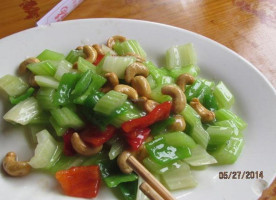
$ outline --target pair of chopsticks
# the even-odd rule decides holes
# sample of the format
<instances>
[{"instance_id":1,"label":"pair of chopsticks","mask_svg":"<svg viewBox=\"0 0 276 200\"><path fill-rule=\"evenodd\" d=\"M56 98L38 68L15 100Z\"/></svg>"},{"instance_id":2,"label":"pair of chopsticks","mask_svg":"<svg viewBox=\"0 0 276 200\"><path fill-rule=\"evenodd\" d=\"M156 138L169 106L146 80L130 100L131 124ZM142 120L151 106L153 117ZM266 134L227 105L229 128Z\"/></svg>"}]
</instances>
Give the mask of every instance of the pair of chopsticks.
<instances>
[{"instance_id":1,"label":"pair of chopsticks","mask_svg":"<svg viewBox=\"0 0 276 200\"><path fill-rule=\"evenodd\" d=\"M172 195L156 178L133 156L131 154L126 161L129 166L140 176L142 177L144 181L139 187L140 190L151 200L175 200L175 199Z\"/></svg>"}]
</instances>

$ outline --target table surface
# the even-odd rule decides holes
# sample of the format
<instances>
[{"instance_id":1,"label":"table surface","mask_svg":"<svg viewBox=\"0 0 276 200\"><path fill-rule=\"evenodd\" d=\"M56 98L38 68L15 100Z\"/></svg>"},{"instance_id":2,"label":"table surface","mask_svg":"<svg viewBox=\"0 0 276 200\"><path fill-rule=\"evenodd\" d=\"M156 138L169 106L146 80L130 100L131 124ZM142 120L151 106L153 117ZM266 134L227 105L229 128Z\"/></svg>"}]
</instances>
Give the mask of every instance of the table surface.
<instances>
[{"instance_id":1,"label":"table surface","mask_svg":"<svg viewBox=\"0 0 276 200\"><path fill-rule=\"evenodd\" d=\"M276 0L174 0L84 0L80 5L62 20L68 20L86 18L124 18L146 20L172 25L198 33L214 40L230 48L248 60L262 72L276 89L276 66L275 62L276 54ZM36 22L55 6L60 0L2 0L0 8L0 38L36 26ZM76 2L79 0L69 0L68 1Z\"/></svg>"}]
</instances>

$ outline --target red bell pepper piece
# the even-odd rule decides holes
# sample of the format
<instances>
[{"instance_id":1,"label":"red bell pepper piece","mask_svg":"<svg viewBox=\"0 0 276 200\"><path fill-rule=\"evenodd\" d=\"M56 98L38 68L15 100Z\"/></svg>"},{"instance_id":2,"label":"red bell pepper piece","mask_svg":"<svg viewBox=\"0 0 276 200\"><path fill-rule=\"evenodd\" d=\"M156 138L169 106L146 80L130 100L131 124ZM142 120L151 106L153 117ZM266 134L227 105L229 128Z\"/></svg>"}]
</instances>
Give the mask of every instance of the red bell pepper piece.
<instances>
[{"instance_id":1,"label":"red bell pepper piece","mask_svg":"<svg viewBox=\"0 0 276 200\"><path fill-rule=\"evenodd\" d=\"M98 54L97 58L96 59L93 64L97 66L103 58L105 56L101 54Z\"/></svg>"},{"instance_id":2,"label":"red bell pepper piece","mask_svg":"<svg viewBox=\"0 0 276 200\"><path fill-rule=\"evenodd\" d=\"M98 166L80 166L78 167L73 167L67 170L62 170L57 172L55 176L59 183L60 183L63 190L66 195L75 197L90 198L96 197L98 193L100 185L100 171Z\"/></svg>"},{"instance_id":3,"label":"red bell pepper piece","mask_svg":"<svg viewBox=\"0 0 276 200\"><path fill-rule=\"evenodd\" d=\"M142 128L140 129L135 129L135 130L128 133L125 133L126 140L129 145L130 145L131 149L131 150L135 151L139 149L139 148L145 140L146 140L150 133L150 128Z\"/></svg>"},{"instance_id":4,"label":"red bell pepper piece","mask_svg":"<svg viewBox=\"0 0 276 200\"><path fill-rule=\"evenodd\" d=\"M115 127L110 125L106 127L107 128L103 131L102 131L96 126L92 125L88 125L84 130L80 132L80 136L84 142L86 142L94 146L99 146L103 144L112 138L116 131L116 129Z\"/></svg>"},{"instance_id":5,"label":"red bell pepper piece","mask_svg":"<svg viewBox=\"0 0 276 200\"><path fill-rule=\"evenodd\" d=\"M66 156L72 156L76 154L76 152L73 147L71 142L71 138L73 134L75 131L72 129L68 129L63 136L63 137L64 144L63 151Z\"/></svg>"},{"instance_id":6,"label":"red bell pepper piece","mask_svg":"<svg viewBox=\"0 0 276 200\"><path fill-rule=\"evenodd\" d=\"M148 127L158 121L164 120L165 119L169 117L172 105L172 103L168 101L169 102L165 102L155 107L155 109L150 112L145 116L125 122L121 126L123 130L127 133L133 131L138 128L144 128Z\"/></svg>"}]
</instances>

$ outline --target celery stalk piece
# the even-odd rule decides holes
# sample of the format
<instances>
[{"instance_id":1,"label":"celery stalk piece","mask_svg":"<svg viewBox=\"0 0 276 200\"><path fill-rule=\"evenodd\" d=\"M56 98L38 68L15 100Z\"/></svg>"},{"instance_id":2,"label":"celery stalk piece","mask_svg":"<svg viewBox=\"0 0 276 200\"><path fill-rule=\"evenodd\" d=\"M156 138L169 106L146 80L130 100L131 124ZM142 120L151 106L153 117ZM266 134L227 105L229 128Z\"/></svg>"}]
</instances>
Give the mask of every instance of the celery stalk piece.
<instances>
[{"instance_id":1,"label":"celery stalk piece","mask_svg":"<svg viewBox=\"0 0 276 200\"><path fill-rule=\"evenodd\" d=\"M147 158L143 159L143 164L149 171L154 172L158 174L160 174L160 170L164 168L165 167L157 163L152 159L149 157L145 157Z\"/></svg>"},{"instance_id":2,"label":"celery stalk piece","mask_svg":"<svg viewBox=\"0 0 276 200\"><path fill-rule=\"evenodd\" d=\"M38 143L36 134L45 129L45 125L37 124L33 125L35 124L32 124L27 126L28 128L28 133L30 133L30 138L32 145L37 145L37 143Z\"/></svg>"},{"instance_id":3,"label":"celery stalk piece","mask_svg":"<svg viewBox=\"0 0 276 200\"><path fill-rule=\"evenodd\" d=\"M44 110L49 110L57 108L57 107L54 103L54 99L55 89L51 88L43 88L43 87L39 89L36 95L37 100L40 107Z\"/></svg>"},{"instance_id":4,"label":"celery stalk piece","mask_svg":"<svg viewBox=\"0 0 276 200\"><path fill-rule=\"evenodd\" d=\"M44 76L36 75L34 78L36 83L41 87L52 88L57 89L59 84L59 82L57 80L50 76Z\"/></svg>"},{"instance_id":5,"label":"celery stalk piece","mask_svg":"<svg viewBox=\"0 0 276 200\"><path fill-rule=\"evenodd\" d=\"M196 54L194 47L192 43L188 43L188 44L178 46L174 46L167 50L166 55L166 68L168 69L172 69L178 67L184 67L190 65L194 65L197 63L197 59Z\"/></svg>"},{"instance_id":6,"label":"celery stalk piece","mask_svg":"<svg viewBox=\"0 0 276 200\"><path fill-rule=\"evenodd\" d=\"M38 112L40 113L33 118L32 119L28 124L33 125L42 125L46 126L49 122L49 120L50 114L47 112Z\"/></svg>"},{"instance_id":7,"label":"celery stalk piece","mask_svg":"<svg viewBox=\"0 0 276 200\"><path fill-rule=\"evenodd\" d=\"M148 68L150 76L152 76L152 78L155 82L157 86L165 85L166 84L173 84L174 82L174 78L170 76L169 77L169 72L164 68L159 68L154 64L150 61L145 62L143 64Z\"/></svg>"},{"instance_id":8,"label":"celery stalk piece","mask_svg":"<svg viewBox=\"0 0 276 200\"><path fill-rule=\"evenodd\" d=\"M235 123L239 130L242 130L246 128L247 127L247 123L244 121L239 117L231 111L226 109L220 109L216 111L215 110L216 120L219 121L227 120L231 120Z\"/></svg>"},{"instance_id":9,"label":"celery stalk piece","mask_svg":"<svg viewBox=\"0 0 276 200\"><path fill-rule=\"evenodd\" d=\"M197 184L197 183L194 177L192 176L189 165L182 161L178 161L178 162L171 166L167 171L160 175L161 177L161 182L170 190L177 190L182 189L195 187Z\"/></svg>"},{"instance_id":10,"label":"celery stalk piece","mask_svg":"<svg viewBox=\"0 0 276 200\"><path fill-rule=\"evenodd\" d=\"M229 140L232 135L233 137L234 131L235 130L231 127L213 126L209 126L206 130L209 134L210 138L209 143L211 145L220 145L224 143L228 140Z\"/></svg>"},{"instance_id":11,"label":"celery stalk piece","mask_svg":"<svg viewBox=\"0 0 276 200\"><path fill-rule=\"evenodd\" d=\"M56 66L51 63L50 61L41 61L43 62L34 63L27 65L27 67L33 74L37 75L54 76L54 75L56 71Z\"/></svg>"},{"instance_id":12,"label":"celery stalk piece","mask_svg":"<svg viewBox=\"0 0 276 200\"><path fill-rule=\"evenodd\" d=\"M93 110L100 113L107 115L109 115L117 108L123 105L123 104L127 99L127 95L122 93L111 90L102 97L96 104Z\"/></svg>"},{"instance_id":13,"label":"celery stalk piece","mask_svg":"<svg viewBox=\"0 0 276 200\"><path fill-rule=\"evenodd\" d=\"M220 81L215 87L214 90L214 96L216 97L218 104L219 108L221 108L230 109L232 105L233 105L235 100L233 95L223 82Z\"/></svg>"},{"instance_id":14,"label":"celery stalk piece","mask_svg":"<svg viewBox=\"0 0 276 200\"><path fill-rule=\"evenodd\" d=\"M216 126L227 127L232 128L233 132L232 136L238 136L240 133L238 128L236 124L233 120L224 120L222 121L217 121L213 124Z\"/></svg>"},{"instance_id":15,"label":"celery stalk piece","mask_svg":"<svg viewBox=\"0 0 276 200\"><path fill-rule=\"evenodd\" d=\"M36 169L41 168L46 168L52 166L59 158L62 152L62 148L60 144L56 141L46 129L43 130L36 134L38 143L35 149L35 153L34 155L29 162L29 163L32 167Z\"/></svg>"},{"instance_id":16,"label":"celery stalk piece","mask_svg":"<svg viewBox=\"0 0 276 200\"><path fill-rule=\"evenodd\" d=\"M163 134L165 135L157 136L158 137L163 137L168 145L177 146L186 146L190 148L194 148L196 145L195 141L189 136L183 132L177 131L179 132L174 132Z\"/></svg>"},{"instance_id":17,"label":"celery stalk piece","mask_svg":"<svg viewBox=\"0 0 276 200\"><path fill-rule=\"evenodd\" d=\"M57 68L57 69L54 75L54 78L58 80L59 81L60 81L62 76L66 73L72 72L73 71L72 68L72 64L69 62L65 60L62 60L58 63Z\"/></svg>"},{"instance_id":18,"label":"celery stalk piece","mask_svg":"<svg viewBox=\"0 0 276 200\"><path fill-rule=\"evenodd\" d=\"M44 171L51 172L49 173L54 174L58 171L68 169L72 167L75 167L83 165L83 164L86 159L86 158L78 156L66 156L63 154L61 154L61 155L57 161L52 165L46 168L46 170L44 167Z\"/></svg>"},{"instance_id":19,"label":"celery stalk piece","mask_svg":"<svg viewBox=\"0 0 276 200\"><path fill-rule=\"evenodd\" d=\"M216 159L214 157L207 153L207 152L202 146L198 145L197 145L193 148L191 148L191 152L192 156L188 158L184 159L188 164L192 166L196 166L209 165L217 163Z\"/></svg>"},{"instance_id":20,"label":"celery stalk piece","mask_svg":"<svg viewBox=\"0 0 276 200\"><path fill-rule=\"evenodd\" d=\"M9 121L7 122L14 123L24 125L26 125L30 123L32 119L34 119L40 112L40 110L37 101L34 97L31 97L17 104L13 107L3 116L4 120Z\"/></svg>"},{"instance_id":21,"label":"celery stalk piece","mask_svg":"<svg viewBox=\"0 0 276 200\"><path fill-rule=\"evenodd\" d=\"M209 141L210 137L207 131L205 131L201 124L197 123L199 124L196 124L193 128L191 133L191 137L193 138L195 142L199 144L205 149L206 149Z\"/></svg>"},{"instance_id":22,"label":"celery stalk piece","mask_svg":"<svg viewBox=\"0 0 276 200\"><path fill-rule=\"evenodd\" d=\"M78 68L76 69L81 72L86 72L88 70L92 70L93 73L96 73L96 66L91 63L82 57L79 57L77 62L78 66L77 64Z\"/></svg>"},{"instance_id":23,"label":"celery stalk piece","mask_svg":"<svg viewBox=\"0 0 276 200\"><path fill-rule=\"evenodd\" d=\"M65 58L65 56L61 53L46 49L44 51L40 53L37 57L40 61L50 60L59 61Z\"/></svg>"},{"instance_id":24,"label":"celery stalk piece","mask_svg":"<svg viewBox=\"0 0 276 200\"><path fill-rule=\"evenodd\" d=\"M65 60L66 60L72 64L73 64L78 61L78 58L81 57L85 57L85 53L84 55L83 50L71 50L65 58Z\"/></svg>"},{"instance_id":25,"label":"celery stalk piece","mask_svg":"<svg viewBox=\"0 0 276 200\"><path fill-rule=\"evenodd\" d=\"M186 73L189 74L194 77L198 76L199 72L200 72L200 68L198 66L194 65L187 65L187 66L179 68L174 68L169 70L169 75L175 79L177 79L179 75Z\"/></svg>"},{"instance_id":26,"label":"celery stalk piece","mask_svg":"<svg viewBox=\"0 0 276 200\"><path fill-rule=\"evenodd\" d=\"M149 75L147 78L147 80L152 90L153 89L157 86L157 85L156 81L153 79L152 75Z\"/></svg>"},{"instance_id":27,"label":"celery stalk piece","mask_svg":"<svg viewBox=\"0 0 276 200\"><path fill-rule=\"evenodd\" d=\"M84 123L80 117L72 110L66 107L63 107L59 109L55 109L50 111L53 118L57 123L60 127L69 128L73 128L78 129L83 127L84 125Z\"/></svg>"},{"instance_id":28,"label":"celery stalk piece","mask_svg":"<svg viewBox=\"0 0 276 200\"><path fill-rule=\"evenodd\" d=\"M66 128L59 126L59 125L53 117L51 116L49 120L50 123L55 131L57 136L63 136L67 129L68 128Z\"/></svg>"},{"instance_id":29,"label":"celery stalk piece","mask_svg":"<svg viewBox=\"0 0 276 200\"><path fill-rule=\"evenodd\" d=\"M112 119L111 124L118 128L122 125L121 124L129 120L137 118L144 116L145 116L146 113L138 108L138 107L131 102L127 100L126 101L123 105L127 107L127 111L119 115Z\"/></svg>"},{"instance_id":30,"label":"celery stalk piece","mask_svg":"<svg viewBox=\"0 0 276 200\"><path fill-rule=\"evenodd\" d=\"M233 164L237 159L241 153L242 149L244 145L244 138L243 140L242 136L236 137L238 136L233 136L224 144L218 147L215 151L210 154L215 157L218 162L218 164Z\"/></svg>"},{"instance_id":31,"label":"celery stalk piece","mask_svg":"<svg viewBox=\"0 0 276 200\"><path fill-rule=\"evenodd\" d=\"M114 46L113 47L114 51L119 55L127 55L129 53L136 54L140 56L141 58L146 59L146 53L138 42L139 41L133 40L126 40L126 41L119 43L121 42L116 42Z\"/></svg>"},{"instance_id":32,"label":"celery stalk piece","mask_svg":"<svg viewBox=\"0 0 276 200\"><path fill-rule=\"evenodd\" d=\"M102 64L102 65L97 66L99 67L102 74L104 74L108 72L113 72L117 75L119 79L123 79L125 74L125 69L131 64L135 62L136 58L129 56L125 57L115 56L105 56L104 60Z\"/></svg>"},{"instance_id":33,"label":"celery stalk piece","mask_svg":"<svg viewBox=\"0 0 276 200\"><path fill-rule=\"evenodd\" d=\"M0 79L0 88L6 92L9 96L16 96L20 95L26 91L28 87L29 87L27 83L24 82L21 78L11 75L6 75L1 78Z\"/></svg>"},{"instance_id":34,"label":"celery stalk piece","mask_svg":"<svg viewBox=\"0 0 276 200\"><path fill-rule=\"evenodd\" d=\"M101 47L102 50L105 56L107 54L115 56L118 54L116 52L104 44L101 45Z\"/></svg>"},{"instance_id":35,"label":"celery stalk piece","mask_svg":"<svg viewBox=\"0 0 276 200\"><path fill-rule=\"evenodd\" d=\"M158 102L158 103L162 103L167 101L171 101L172 100L171 96L162 94L161 90L163 86L164 85L160 85L158 86L151 91L151 99L152 99Z\"/></svg>"},{"instance_id":36,"label":"celery stalk piece","mask_svg":"<svg viewBox=\"0 0 276 200\"><path fill-rule=\"evenodd\" d=\"M124 145L120 139L119 139L115 141L111 146L110 150L108 154L110 160L112 160L116 158L122 151L123 153L124 147Z\"/></svg>"},{"instance_id":37,"label":"celery stalk piece","mask_svg":"<svg viewBox=\"0 0 276 200\"><path fill-rule=\"evenodd\" d=\"M187 124L188 124L193 127L197 125L195 124L201 124L201 119L197 112L188 104L187 103L185 109L179 114L183 116Z\"/></svg>"}]
</instances>

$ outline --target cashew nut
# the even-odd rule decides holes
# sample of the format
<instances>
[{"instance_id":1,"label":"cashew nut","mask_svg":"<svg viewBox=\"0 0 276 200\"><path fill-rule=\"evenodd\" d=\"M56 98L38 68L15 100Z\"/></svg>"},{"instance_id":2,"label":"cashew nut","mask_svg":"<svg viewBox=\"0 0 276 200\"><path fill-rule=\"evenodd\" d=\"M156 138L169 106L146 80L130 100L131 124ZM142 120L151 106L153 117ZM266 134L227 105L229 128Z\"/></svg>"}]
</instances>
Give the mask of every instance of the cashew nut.
<instances>
[{"instance_id":1,"label":"cashew nut","mask_svg":"<svg viewBox=\"0 0 276 200\"><path fill-rule=\"evenodd\" d=\"M194 83L195 79L194 77L189 74L185 73L180 75L179 75L177 79L176 84L180 87L183 92L185 91L186 87L186 85L189 85Z\"/></svg>"},{"instance_id":2,"label":"cashew nut","mask_svg":"<svg viewBox=\"0 0 276 200\"><path fill-rule=\"evenodd\" d=\"M107 46L111 49L112 49L114 44L115 44L116 40L118 40L120 42L124 42L126 39L126 37L118 35L116 35L111 37L110 37L107 42Z\"/></svg>"},{"instance_id":3,"label":"cashew nut","mask_svg":"<svg viewBox=\"0 0 276 200\"><path fill-rule=\"evenodd\" d=\"M94 63L97 57L97 52L92 46L86 45L84 46L83 47L83 51L86 56L86 60L90 62L90 63Z\"/></svg>"},{"instance_id":4,"label":"cashew nut","mask_svg":"<svg viewBox=\"0 0 276 200\"><path fill-rule=\"evenodd\" d=\"M215 113L205 108L200 102L198 98L193 98L190 103L190 106L200 115L201 119L202 122L207 123L213 121L215 118Z\"/></svg>"},{"instance_id":5,"label":"cashew nut","mask_svg":"<svg viewBox=\"0 0 276 200\"><path fill-rule=\"evenodd\" d=\"M144 110L149 113L150 112L158 105L159 105L159 103L153 100L147 100L144 104Z\"/></svg>"},{"instance_id":6,"label":"cashew nut","mask_svg":"<svg viewBox=\"0 0 276 200\"><path fill-rule=\"evenodd\" d=\"M28 77L28 82L30 86L34 87L38 87L38 85L36 81L35 80L35 75L34 74L30 74Z\"/></svg>"},{"instance_id":7,"label":"cashew nut","mask_svg":"<svg viewBox=\"0 0 276 200\"><path fill-rule=\"evenodd\" d=\"M186 127L186 124L184 119L182 115L176 115L174 116L175 122L168 128L172 131L184 131Z\"/></svg>"},{"instance_id":8,"label":"cashew nut","mask_svg":"<svg viewBox=\"0 0 276 200\"><path fill-rule=\"evenodd\" d=\"M77 49L75 50L83 50L83 46L79 46L75 48Z\"/></svg>"},{"instance_id":9,"label":"cashew nut","mask_svg":"<svg viewBox=\"0 0 276 200\"><path fill-rule=\"evenodd\" d=\"M108 72L110 73L107 73L104 75L108 82L109 84L110 82L110 84L113 88L117 85L119 84L119 80L117 75L113 72Z\"/></svg>"},{"instance_id":10,"label":"cashew nut","mask_svg":"<svg viewBox=\"0 0 276 200\"><path fill-rule=\"evenodd\" d=\"M167 86L163 86L161 90L162 94L171 96L172 98L172 111L177 114L179 113L185 108L186 104L186 97L182 90L176 85L165 85Z\"/></svg>"},{"instance_id":11,"label":"cashew nut","mask_svg":"<svg viewBox=\"0 0 276 200\"><path fill-rule=\"evenodd\" d=\"M73 133L73 134L71 138L71 143L75 151L82 155L87 156L95 155L96 154L102 150L103 146L104 145L94 147L90 147L85 144L82 140L77 132Z\"/></svg>"},{"instance_id":12,"label":"cashew nut","mask_svg":"<svg viewBox=\"0 0 276 200\"><path fill-rule=\"evenodd\" d=\"M126 174L130 174L133 170L127 163L127 160L130 155L131 157L131 153L128 151L124 151L118 156L117 160L117 164L122 172Z\"/></svg>"},{"instance_id":13,"label":"cashew nut","mask_svg":"<svg viewBox=\"0 0 276 200\"><path fill-rule=\"evenodd\" d=\"M104 53L102 49L99 44L95 44L91 46L96 50L98 54L104 55Z\"/></svg>"},{"instance_id":14,"label":"cashew nut","mask_svg":"<svg viewBox=\"0 0 276 200\"><path fill-rule=\"evenodd\" d=\"M131 84L131 85L135 90L136 88L137 93L141 96L143 96L147 98L150 98L151 94L151 88L147 80L144 76L136 76L132 79Z\"/></svg>"},{"instance_id":15,"label":"cashew nut","mask_svg":"<svg viewBox=\"0 0 276 200\"><path fill-rule=\"evenodd\" d=\"M108 72L110 73L107 73L104 75L107 80L106 84L101 88L101 91L105 93L109 92L111 90L117 85L119 84L119 80L117 75L113 72Z\"/></svg>"},{"instance_id":16,"label":"cashew nut","mask_svg":"<svg viewBox=\"0 0 276 200\"><path fill-rule=\"evenodd\" d=\"M146 150L145 143L148 142L149 142L153 140L153 136L150 135L150 137L149 135L145 141L146 142L142 144L136 152L135 150L135 155L134 155L138 160L142 162L148 155L147 148Z\"/></svg>"},{"instance_id":17,"label":"cashew nut","mask_svg":"<svg viewBox=\"0 0 276 200\"><path fill-rule=\"evenodd\" d=\"M12 152L8 152L5 157L2 164L5 171L5 172L11 176L24 176L30 173L31 169L31 166L27 163L29 162L21 161L17 161L17 157L16 153Z\"/></svg>"},{"instance_id":18,"label":"cashew nut","mask_svg":"<svg viewBox=\"0 0 276 200\"><path fill-rule=\"evenodd\" d=\"M123 93L129 96L127 97L130 98L132 100L136 101L138 98L138 94L136 90L132 87L127 85L121 84L117 85L114 88L115 91Z\"/></svg>"},{"instance_id":19,"label":"cashew nut","mask_svg":"<svg viewBox=\"0 0 276 200\"><path fill-rule=\"evenodd\" d=\"M27 65L34 63L39 63L40 61L40 60L34 57L31 57L25 60L19 65L19 69L18 70L19 74L23 74L26 73L27 69Z\"/></svg>"},{"instance_id":20,"label":"cashew nut","mask_svg":"<svg viewBox=\"0 0 276 200\"><path fill-rule=\"evenodd\" d=\"M149 71L147 67L141 63L138 63L136 62L131 64L126 68L125 73L125 81L128 83L130 83L134 77L138 75L143 75L141 76L147 77L149 75Z\"/></svg>"},{"instance_id":21,"label":"cashew nut","mask_svg":"<svg viewBox=\"0 0 276 200\"><path fill-rule=\"evenodd\" d=\"M139 55L131 52L129 52L124 55L129 56L131 56L136 58L136 62L141 63L145 62L145 59L143 58Z\"/></svg>"}]
</instances>

